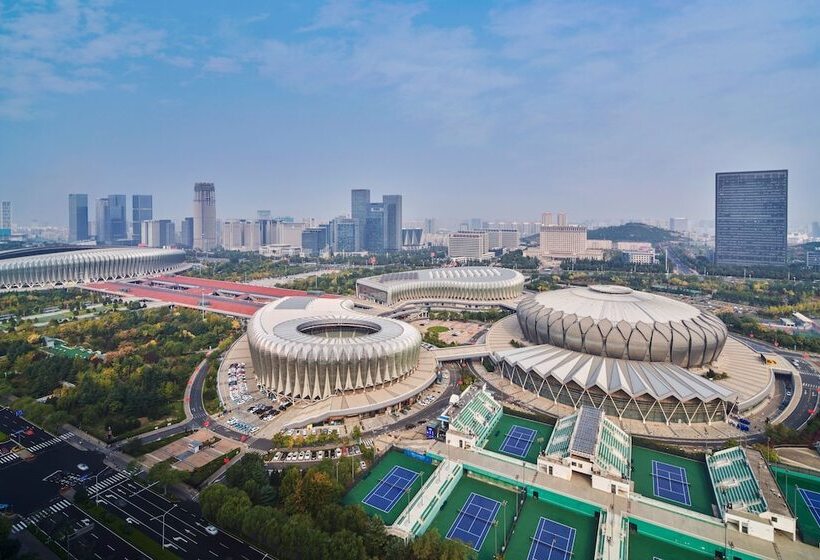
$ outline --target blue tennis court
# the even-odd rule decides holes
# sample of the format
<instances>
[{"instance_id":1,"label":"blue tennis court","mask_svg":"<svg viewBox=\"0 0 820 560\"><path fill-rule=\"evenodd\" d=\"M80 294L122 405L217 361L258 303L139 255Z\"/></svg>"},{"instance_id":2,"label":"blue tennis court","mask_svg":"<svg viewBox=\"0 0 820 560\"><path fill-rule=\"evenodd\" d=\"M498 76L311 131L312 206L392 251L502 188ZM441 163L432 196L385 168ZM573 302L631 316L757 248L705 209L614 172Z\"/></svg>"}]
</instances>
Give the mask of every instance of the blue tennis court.
<instances>
[{"instance_id":1,"label":"blue tennis court","mask_svg":"<svg viewBox=\"0 0 820 560\"><path fill-rule=\"evenodd\" d=\"M527 560L568 560L572 557L576 531L575 529L541 516L535 534L531 537L532 541L528 555Z\"/></svg>"},{"instance_id":2,"label":"blue tennis court","mask_svg":"<svg viewBox=\"0 0 820 560\"><path fill-rule=\"evenodd\" d=\"M393 467L389 473L370 492L362 502L378 510L386 513L390 512L406 491L415 481L420 474L399 465Z\"/></svg>"},{"instance_id":3,"label":"blue tennis court","mask_svg":"<svg viewBox=\"0 0 820 560\"><path fill-rule=\"evenodd\" d=\"M797 487L798 491L805 502L813 517L816 524L820 527L820 493Z\"/></svg>"},{"instance_id":4,"label":"blue tennis court","mask_svg":"<svg viewBox=\"0 0 820 560\"><path fill-rule=\"evenodd\" d=\"M652 460L653 491L655 496L676 502L687 507L691 506L691 500L689 490L689 485L685 468L679 466L667 464L656 460Z\"/></svg>"},{"instance_id":5,"label":"blue tennis court","mask_svg":"<svg viewBox=\"0 0 820 560\"><path fill-rule=\"evenodd\" d=\"M499 449L503 452L523 458L526 456L537 434L536 430L516 425L511 427Z\"/></svg>"},{"instance_id":6,"label":"blue tennis court","mask_svg":"<svg viewBox=\"0 0 820 560\"><path fill-rule=\"evenodd\" d=\"M445 537L452 540L460 540L477 551L480 550L500 508L500 502L475 493L471 493Z\"/></svg>"}]
</instances>

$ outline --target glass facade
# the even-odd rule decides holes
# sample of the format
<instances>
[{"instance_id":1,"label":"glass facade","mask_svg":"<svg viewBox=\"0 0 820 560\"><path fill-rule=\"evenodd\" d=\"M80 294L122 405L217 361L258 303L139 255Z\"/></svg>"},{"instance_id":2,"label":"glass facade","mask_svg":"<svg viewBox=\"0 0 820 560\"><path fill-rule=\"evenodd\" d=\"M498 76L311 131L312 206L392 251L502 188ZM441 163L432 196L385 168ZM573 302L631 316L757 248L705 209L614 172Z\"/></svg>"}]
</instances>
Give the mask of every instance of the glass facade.
<instances>
[{"instance_id":1,"label":"glass facade","mask_svg":"<svg viewBox=\"0 0 820 560\"><path fill-rule=\"evenodd\" d=\"M785 266L787 258L788 170L784 170L724 173L716 173L715 228L715 264L720 265L759 266Z\"/></svg>"},{"instance_id":2,"label":"glass facade","mask_svg":"<svg viewBox=\"0 0 820 560\"><path fill-rule=\"evenodd\" d=\"M88 224L89 220L88 211L88 194L69 194L69 242L83 241L89 239L89 229Z\"/></svg>"},{"instance_id":3,"label":"glass facade","mask_svg":"<svg viewBox=\"0 0 820 560\"><path fill-rule=\"evenodd\" d=\"M140 243L141 239L141 225L143 221L149 221L153 219L152 204L152 195L132 195L132 239Z\"/></svg>"}]
</instances>

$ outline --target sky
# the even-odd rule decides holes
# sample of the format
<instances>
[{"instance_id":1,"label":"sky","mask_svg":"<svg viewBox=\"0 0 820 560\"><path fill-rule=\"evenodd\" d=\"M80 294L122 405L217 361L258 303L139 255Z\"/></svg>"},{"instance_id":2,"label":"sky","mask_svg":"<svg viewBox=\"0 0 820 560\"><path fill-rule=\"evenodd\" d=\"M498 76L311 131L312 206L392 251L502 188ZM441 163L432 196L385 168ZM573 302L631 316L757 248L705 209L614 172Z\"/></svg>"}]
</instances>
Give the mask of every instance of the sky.
<instances>
[{"instance_id":1,"label":"sky","mask_svg":"<svg viewBox=\"0 0 820 560\"><path fill-rule=\"evenodd\" d=\"M404 217L537 219L542 211L566 211L572 221L681 216L702 220L714 217L714 172L789 168L790 223L797 227L820 218L820 4L814 1L497 1L359 2L255 1L0 2L0 198L13 201L16 222L67 225L67 193L84 192L94 198L113 193L154 195L155 218L190 216L194 181L215 182L220 218L254 217L257 209L270 209L274 214L324 219L350 212L349 189L370 188L374 195L404 194Z\"/></svg>"}]
</instances>

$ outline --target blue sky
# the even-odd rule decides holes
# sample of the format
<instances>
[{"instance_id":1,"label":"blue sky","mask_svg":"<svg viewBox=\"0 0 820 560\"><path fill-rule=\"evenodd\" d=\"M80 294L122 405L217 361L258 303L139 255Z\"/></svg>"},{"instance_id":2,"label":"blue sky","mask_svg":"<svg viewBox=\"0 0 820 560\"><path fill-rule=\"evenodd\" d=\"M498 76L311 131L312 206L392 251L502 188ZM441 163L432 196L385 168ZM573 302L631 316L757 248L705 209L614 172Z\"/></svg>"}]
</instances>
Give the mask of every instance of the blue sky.
<instances>
[{"instance_id":1,"label":"blue sky","mask_svg":"<svg viewBox=\"0 0 820 560\"><path fill-rule=\"evenodd\" d=\"M281 214L327 218L349 211L349 188L369 187L376 193L403 193L406 217L535 219L542 210L567 211L573 220L684 216L695 219L713 216L714 172L747 169L790 169L790 221L797 226L820 218L820 5L816 2L703 1L579 2L260 2L0 2L0 197L13 200L18 221L67 222L67 193L152 193L159 218L189 215L194 181L215 181L220 217L251 217L260 207Z\"/></svg>"}]
</instances>

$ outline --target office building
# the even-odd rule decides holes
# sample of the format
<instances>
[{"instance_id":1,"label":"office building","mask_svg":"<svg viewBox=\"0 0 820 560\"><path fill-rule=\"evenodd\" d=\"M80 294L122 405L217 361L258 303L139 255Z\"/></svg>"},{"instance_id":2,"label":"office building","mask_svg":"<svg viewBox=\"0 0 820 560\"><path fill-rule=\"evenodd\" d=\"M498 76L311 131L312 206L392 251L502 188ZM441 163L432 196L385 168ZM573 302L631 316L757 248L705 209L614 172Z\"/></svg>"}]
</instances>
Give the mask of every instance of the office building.
<instances>
[{"instance_id":1,"label":"office building","mask_svg":"<svg viewBox=\"0 0 820 560\"><path fill-rule=\"evenodd\" d=\"M675 232L679 232L681 233L689 231L688 218L673 218L675 217L669 219L669 230Z\"/></svg>"},{"instance_id":2,"label":"office building","mask_svg":"<svg viewBox=\"0 0 820 560\"><path fill-rule=\"evenodd\" d=\"M112 238L111 232L110 203L109 198L101 198L96 200L95 225L95 237L98 243L110 243Z\"/></svg>"},{"instance_id":3,"label":"office building","mask_svg":"<svg viewBox=\"0 0 820 560\"><path fill-rule=\"evenodd\" d=\"M806 266L810 268L820 268L820 249L816 248L807 250L806 255Z\"/></svg>"},{"instance_id":4,"label":"office building","mask_svg":"<svg viewBox=\"0 0 820 560\"><path fill-rule=\"evenodd\" d=\"M175 241L175 227L173 221L168 219L150 220L143 221L140 225L140 234L141 244L145 246L154 248L169 247L173 245Z\"/></svg>"},{"instance_id":5,"label":"office building","mask_svg":"<svg viewBox=\"0 0 820 560\"><path fill-rule=\"evenodd\" d=\"M787 257L788 179L788 170L716 173L715 194L715 264L720 265L753 266L785 266Z\"/></svg>"},{"instance_id":6,"label":"office building","mask_svg":"<svg viewBox=\"0 0 820 560\"><path fill-rule=\"evenodd\" d=\"M86 241L89 237L88 194L69 194L69 242Z\"/></svg>"},{"instance_id":7,"label":"office building","mask_svg":"<svg viewBox=\"0 0 820 560\"><path fill-rule=\"evenodd\" d=\"M269 210L257 210L257 219L260 220L267 220L271 219L271 211Z\"/></svg>"},{"instance_id":8,"label":"office building","mask_svg":"<svg viewBox=\"0 0 820 560\"><path fill-rule=\"evenodd\" d=\"M350 253L358 251L361 247L360 234L360 226L358 221L351 218L336 218L331 222L332 240L332 247L335 252L344 253Z\"/></svg>"},{"instance_id":9,"label":"office building","mask_svg":"<svg viewBox=\"0 0 820 560\"><path fill-rule=\"evenodd\" d=\"M190 249L193 247L193 241L194 237L193 230L193 217L187 217L182 220L180 230L179 243L182 247Z\"/></svg>"},{"instance_id":10,"label":"office building","mask_svg":"<svg viewBox=\"0 0 820 560\"><path fill-rule=\"evenodd\" d=\"M258 222L243 219L227 220L222 223L222 247L227 250L244 251L258 251L260 244L260 230Z\"/></svg>"},{"instance_id":11,"label":"office building","mask_svg":"<svg viewBox=\"0 0 820 560\"><path fill-rule=\"evenodd\" d=\"M152 195L132 195L132 238L138 245L141 241L141 226L142 222L151 220L153 219L152 204Z\"/></svg>"},{"instance_id":12,"label":"office building","mask_svg":"<svg viewBox=\"0 0 820 560\"><path fill-rule=\"evenodd\" d=\"M490 259L492 255L489 251L488 233L484 231L473 232L469 231L461 231L449 234L448 239L448 256L453 259L476 260L486 260Z\"/></svg>"},{"instance_id":13,"label":"office building","mask_svg":"<svg viewBox=\"0 0 820 560\"><path fill-rule=\"evenodd\" d=\"M312 227L303 230L301 236L302 255L315 257L320 255L326 251L327 245L327 235L328 231L326 227Z\"/></svg>"},{"instance_id":14,"label":"office building","mask_svg":"<svg viewBox=\"0 0 820 560\"><path fill-rule=\"evenodd\" d=\"M402 225L402 195L384 195L379 203L371 202L370 189L352 189L351 194L351 218L358 223L360 245L356 249L375 253L400 250L402 241L401 233Z\"/></svg>"},{"instance_id":15,"label":"office building","mask_svg":"<svg viewBox=\"0 0 820 560\"><path fill-rule=\"evenodd\" d=\"M436 220L433 218L426 218L424 221L424 234L431 234L436 233L437 228L436 225Z\"/></svg>"},{"instance_id":16,"label":"office building","mask_svg":"<svg viewBox=\"0 0 820 560\"><path fill-rule=\"evenodd\" d=\"M370 203L365 221L362 237L362 249L372 253L381 253L384 249L384 209L382 203Z\"/></svg>"},{"instance_id":17,"label":"office building","mask_svg":"<svg viewBox=\"0 0 820 560\"><path fill-rule=\"evenodd\" d=\"M550 226L542 226L540 233L540 251L542 255L554 258L587 258L587 230L585 226L567 225L552 225Z\"/></svg>"},{"instance_id":18,"label":"office building","mask_svg":"<svg viewBox=\"0 0 820 560\"><path fill-rule=\"evenodd\" d=\"M400 251L402 246L402 195L384 195L382 203L384 224L383 243L383 250L387 252L393 252Z\"/></svg>"},{"instance_id":19,"label":"office building","mask_svg":"<svg viewBox=\"0 0 820 560\"><path fill-rule=\"evenodd\" d=\"M818 239L816 238L820 238L820 222L814 221L816 222L812 222L811 233L812 237Z\"/></svg>"},{"instance_id":20,"label":"office building","mask_svg":"<svg viewBox=\"0 0 820 560\"><path fill-rule=\"evenodd\" d=\"M194 187L195 193L193 207L193 248L202 251L212 251L217 245L217 233L215 197L215 187L213 183L196 183Z\"/></svg>"},{"instance_id":21,"label":"office building","mask_svg":"<svg viewBox=\"0 0 820 560\"><path fill-rule=\"evenodd\" d=\"M109 214L110 223L108 229L110 233L110 238L109 242L117 243L127 240L128 236L126 204L127 204L127 199L126 195L120 194L113 194L108 196Z\"/></svg>"},{"instance_id":22,"label":"office building","mask_svg":"<svg viewBox=\"0 0 820 560\"><path fill-rule=\"evenodd\" d=\"M12 226L12 205L11 201L2 201L0 204L0 229L4 229L11 230Z\"/></svg>"}]
</instances>

